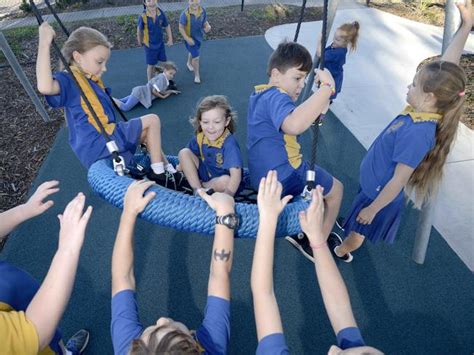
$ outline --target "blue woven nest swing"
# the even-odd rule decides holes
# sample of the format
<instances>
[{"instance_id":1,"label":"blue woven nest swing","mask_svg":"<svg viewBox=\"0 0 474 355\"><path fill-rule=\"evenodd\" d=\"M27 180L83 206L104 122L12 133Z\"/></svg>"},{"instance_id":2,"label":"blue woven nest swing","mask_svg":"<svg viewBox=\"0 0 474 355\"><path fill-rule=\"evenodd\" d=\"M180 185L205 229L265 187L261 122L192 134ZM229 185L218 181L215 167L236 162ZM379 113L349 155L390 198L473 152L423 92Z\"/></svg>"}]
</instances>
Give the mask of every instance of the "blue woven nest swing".
<instances>
[{"instance_id":1,"label":"blue woven nest swing","mask_svg":"<svg viewBox=\"0 0 474 355\"><path fill-rule=\"evenodd\" d=\"M208 235L214 235L215 225L215 213L202 198L167 189L158 185L153 185L150 189L156 192L156 196L139 216L152 223L173 228L183 231L200 233ZM88 174L88 180L92 189L104 199L118 208L123 209L123 202L125 194L129 186L134 180L127 176L119 176L114 172L110 158L95 162L90 168ZM283 237L289 235L295 235L301 231L297 214L308 207L308 202L297 196L288 204L280 215L276 232L276 237ZM246 238L256 238L259 218L258 206L254 203L236 202L236 212L240 217L240 226L235 233L235 237ZM176 165L178 161L177 156L166 156L171 164ZM135 160L141 164L148 162L141 155L136 155ZM248 181L248 172L244 170L244 181Z\"/></svg>"}]
</instances>

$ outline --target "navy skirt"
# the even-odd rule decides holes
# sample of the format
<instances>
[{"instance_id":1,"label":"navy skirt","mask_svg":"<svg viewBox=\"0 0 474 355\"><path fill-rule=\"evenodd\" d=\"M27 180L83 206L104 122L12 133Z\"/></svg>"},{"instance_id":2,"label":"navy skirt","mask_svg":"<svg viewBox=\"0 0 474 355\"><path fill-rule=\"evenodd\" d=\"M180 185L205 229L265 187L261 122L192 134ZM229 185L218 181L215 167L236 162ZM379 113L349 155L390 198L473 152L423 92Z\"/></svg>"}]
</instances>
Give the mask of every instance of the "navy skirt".
<instances>
[{"instance_id":1,"label":"navy skirt","mask_svg":"<svg viewBox=\"0 0 474 355\"><path fill-rule=\"evenodd\" d=\"M400 224L401 216L405 200L403 194L379 211L374 218L371 224L365 225L358 223L356 219L360 211L371 204L374 201L364 194L361 189L360 189L354 200L349 213L345 220L344 227L346 238L352 231L364 236L367 239L373 242L377 242L381 240L389 244L393 243L397 233Z\"/></svg>"}]
</instances>

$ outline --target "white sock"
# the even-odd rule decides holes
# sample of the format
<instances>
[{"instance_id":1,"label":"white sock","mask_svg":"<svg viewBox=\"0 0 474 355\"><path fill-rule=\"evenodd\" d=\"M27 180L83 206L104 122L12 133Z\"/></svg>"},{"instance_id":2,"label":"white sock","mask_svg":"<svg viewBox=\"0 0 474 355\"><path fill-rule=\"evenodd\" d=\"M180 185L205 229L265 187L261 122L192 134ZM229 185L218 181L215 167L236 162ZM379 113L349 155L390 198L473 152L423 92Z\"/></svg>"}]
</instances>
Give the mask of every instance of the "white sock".
<instances>
[{"instance_id":1,"label":"white sock","mask_svg":"<svg viewBox=\"0 0 474 355\"><path fill-rule=\"evenodd\" d=\"M171 163L168 163L165 168L166 170L167 171L171 173L176 173L177 171Z\"/></svg>"},{"instance_id":2,"label":"white sock","mask_svg":"<svg viewBox=\"0 0 474 355\"><path fill-rule=\"evenodd\" d=\"M164 165L163 161L158 163L155 163L151 164L151 168L155 174L161 174L165 172Z\"/></svg>"}]
</instances>

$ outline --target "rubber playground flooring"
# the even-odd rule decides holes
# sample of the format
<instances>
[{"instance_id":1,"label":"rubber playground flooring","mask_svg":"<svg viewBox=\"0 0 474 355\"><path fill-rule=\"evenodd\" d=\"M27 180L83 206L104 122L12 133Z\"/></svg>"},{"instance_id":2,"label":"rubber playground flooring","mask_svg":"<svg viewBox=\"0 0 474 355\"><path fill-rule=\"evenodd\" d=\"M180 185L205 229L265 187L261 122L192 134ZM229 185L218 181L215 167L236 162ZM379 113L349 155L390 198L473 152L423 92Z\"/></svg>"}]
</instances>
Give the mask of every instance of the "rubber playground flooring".
<instances>
[{"instance_id":1,"label":"rubber playground flooring","mask_svg":"<svg viewBox=\"0 0 474 355\"><path fill-rule=\"evenodd\" d=\"M356 319L367 343L389 354L469 354L474 348L473 328L474 284L472 274L434 229L425 264L420 266L410 260L418 213L407 207L395 245L366 244L356 253L352 264L338 264L348 287ZM65 340L81 327L91 331L91 339L86 354L111 354L110 322L111 254L121 211L96 196L89 188L84 171L68 146L66 127L58 133L56 141L35 182L35 186L47 180L58 179L62 190L54 197L55 206L45 214L22 225L11 237L1 257L26 270L39 280L43 280L56 249L59 226L56 216L77 192L83 191L94 210L88 228L72 296L60 325ZM161 116L163 130L163 146L167 154L176 154L192 137L192 129L188 122L198 99L211 94L226 94L239 115L237 136L246 161L245 145L247 101L254 85L267 82L266 63L271 51L263 37L249 37L205 42L202 55L202 85L192 84L193 77L185 68L185 51L181 43L166 50L169 58L177 63L179 70L175 80L183 93L155 103L149 111L139 107L126 114L129 118L152 112ZM202 319L205 305L212 238L204 235L184 233L138 220L135 233L135 271L141 320L146 327L162 316L172 317L196 329ZM323 306L314 271L314 266L284 240L278 239L275 246L274 286L280 309L287 342L292 354L324 354L336 341ZM319 132L318 162L346 185L341 215L347 211L358 188L358 167L365 150L336 117L331 114ZM254 241L236 239L232 276L232 310L230 354L253 354L257 345L249 280L254 246ZM141 49L113 51L104 80L117 97L128 95L132 87L146 82L144 56ZM303 154L309 159L310 134L303 136Z\"/></svg>"}]
</instances>

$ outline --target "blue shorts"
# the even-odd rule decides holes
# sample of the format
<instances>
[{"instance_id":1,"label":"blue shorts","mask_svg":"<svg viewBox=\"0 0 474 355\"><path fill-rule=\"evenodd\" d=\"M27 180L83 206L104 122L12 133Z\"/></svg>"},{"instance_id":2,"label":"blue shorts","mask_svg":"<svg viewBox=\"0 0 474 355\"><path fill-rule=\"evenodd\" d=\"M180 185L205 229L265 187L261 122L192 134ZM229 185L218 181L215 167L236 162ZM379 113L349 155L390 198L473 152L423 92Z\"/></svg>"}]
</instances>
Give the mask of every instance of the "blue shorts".
<instances>
[{"instance_id":1,"label":"blue shorts","mask_svg":"<svg viewBox=\"0 0 474 355\"><path fill-rule=\"evenodd\" d=\"M299 168L295 170L292 174L285 179L281 181L283 187L282 196L290 195L295 196L300 195L306 185L306 172L309 168L309 164L307 161L303 161ZM320 185L324 188L323 195L327 195L331 191L333 184L334 179L332 175L322 168L315 164L315 170L316 176L315 181L316 185Z\"/></svg>"},{"instance_id":2,"label":"blue shorts","mask_svg":"<svg viewBox=\"0 0 474 355\"><path fill-rule=\"evenodd\" d=\"M200 42L194 39L195 45L191 46L185 41L185 46L188 51L191 55L192 58L196 58L199 57L201 44Z\"/></svg>"},{"instance_id":3,"label":"blue shorts","mask_svg":"<svg viewBox=\"0 0 474 355\"><path fill-rule=\"evenodd\" d=\"M203 164L202 160L199 159L198 174L198 176L201 182L208 182L214 178L219 177L217 176L210 176L206 167L205 164ZM235 195L238 195L245 187L245 183L243 177L243 171L242 174L242 179L238 189Z\"/></svg>"},{"instance_id":4,"label":"blue shorts","mask_svg":"<svg viewBox=\"0 0 474 355\"><path fill-rule=\"evenodd\" d=\"M146 57L146 64L149 65L156 65L159 61L163 62L167 61L167 58L164 44L160 44L162 45L159 48L155 49L151 49L146 46L144 46Z\"/></svg>"},{"instance_id":5,"label":"blue shorts","mask_svg":"<svg viewBox=\"0 0 474 355\"><path fill-rule=\"evenodd\" d=\"M116 142L118 146L120 151L120 155L124 158L126 164L129 165L136 151L137 147L140 143L140 141L142 130L142 123L141 118L135 118L126 122L122 121L118 123L111 137Z\"/></svg>"}]
</instances>

